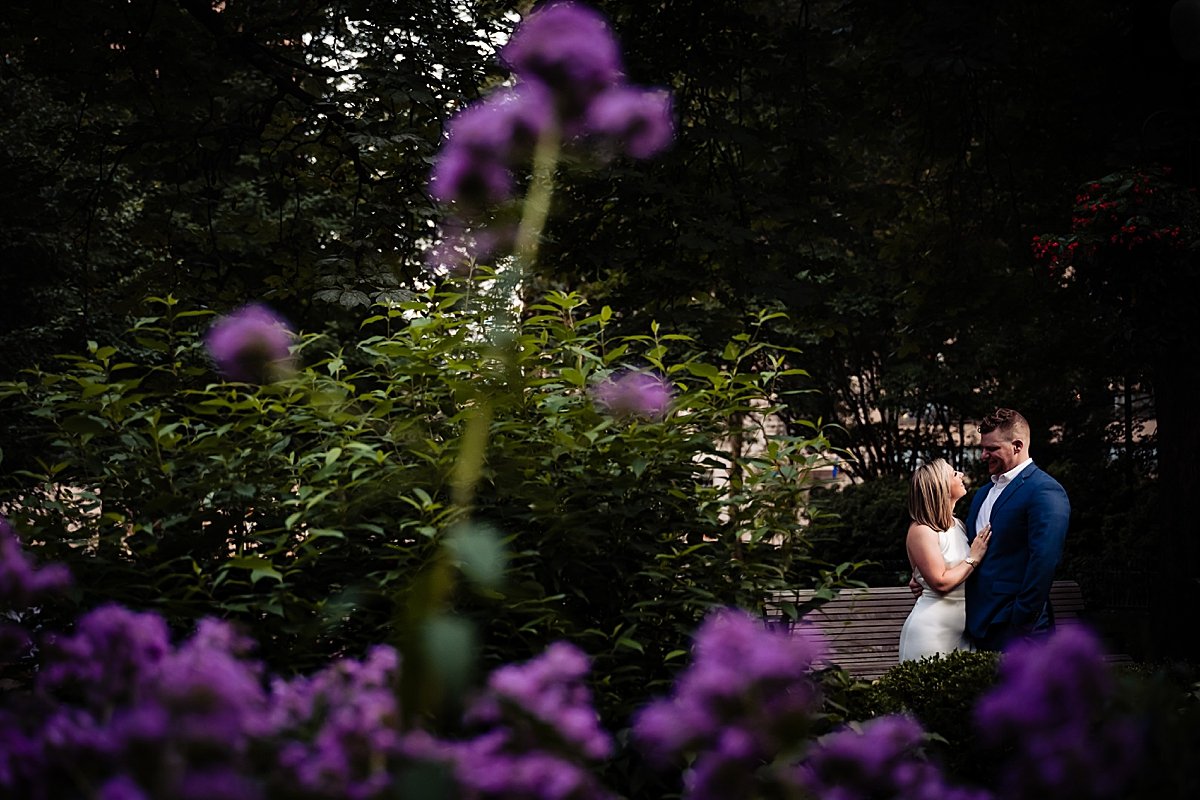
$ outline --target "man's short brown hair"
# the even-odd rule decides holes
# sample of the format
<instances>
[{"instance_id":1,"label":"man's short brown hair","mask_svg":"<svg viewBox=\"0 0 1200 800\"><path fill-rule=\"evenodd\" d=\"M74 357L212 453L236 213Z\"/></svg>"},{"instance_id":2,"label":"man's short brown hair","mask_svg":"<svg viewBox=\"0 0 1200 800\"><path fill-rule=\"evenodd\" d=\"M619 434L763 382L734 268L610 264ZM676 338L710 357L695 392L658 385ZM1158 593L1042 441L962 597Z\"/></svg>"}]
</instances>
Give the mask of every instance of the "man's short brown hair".
<instances>
[{"instance_id":1,"label":"man's short brown hair","mask_svg":"<svg viewBox=\"0 0 1200 800\"><path fill-rule=\"evenodd\" d=\"M979 430L981 434L997 431L1007 440L1011 440L1015 438L1028 439L1030 429L1027 420L1017 411L1007 408L997 408L982 419L979 425Z\"/></svg>"}]
</instances>

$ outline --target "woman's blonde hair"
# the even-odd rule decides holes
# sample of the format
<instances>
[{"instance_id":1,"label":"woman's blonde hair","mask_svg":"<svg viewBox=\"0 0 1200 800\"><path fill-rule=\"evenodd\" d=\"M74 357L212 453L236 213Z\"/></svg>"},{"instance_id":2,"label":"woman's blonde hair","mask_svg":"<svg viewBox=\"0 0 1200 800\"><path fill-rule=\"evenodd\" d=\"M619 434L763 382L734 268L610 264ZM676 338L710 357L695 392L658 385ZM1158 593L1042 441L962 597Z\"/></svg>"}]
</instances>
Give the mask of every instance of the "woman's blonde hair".
<instances>
[{"instance_id":1,"label":"woman's blonde hair","mask_svg":"<svg viewBox=\"0 0 1200 800\"><path fill-rule=\"evenodd\" d=\"M918 468L912 475L908 500L908 509L911 519L917 523L926 525L937 531L948 531L954 524L953 505L950 499L950 481L953 477L953 470L945 459L937 459Z\"/></svg>"}]
</instances>

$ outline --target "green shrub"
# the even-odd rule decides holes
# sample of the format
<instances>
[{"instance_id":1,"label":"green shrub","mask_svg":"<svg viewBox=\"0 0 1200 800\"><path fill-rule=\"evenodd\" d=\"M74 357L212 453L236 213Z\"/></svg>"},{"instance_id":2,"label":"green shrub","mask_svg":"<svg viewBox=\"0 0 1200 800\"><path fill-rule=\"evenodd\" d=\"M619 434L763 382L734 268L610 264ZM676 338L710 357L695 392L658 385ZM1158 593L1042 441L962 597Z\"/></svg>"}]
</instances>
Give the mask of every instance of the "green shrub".
<instances>
[{"instance_id":1,"label":"green shrub","mask_svg":"<svg viewBox=\"0 0 1200 800\"><path fill-rule=\"evenodd\" d=\"M136 321L123 341L90 348L0 387L0 413L21 415L31 467L5 477L4 496L14 500L10 514L46 559L66 561L76 573L84 606L107 600L156 609L182 628L205 613L240 620L262 644L264 656L276 670L308 669L335 655L361 653L370 643L397 640L440 591L428 578L449 554L442 544L468 514L476 530L494 529L508 557L501 585L454 584L450 611L474 623L486 663L525 659L552 639L570 639L595 657L599 706L620 717L667 681L701 615L714 604L757 608L765 589L814 583L803 520L805 478L826 444L820 434L769 437L766 451L753 457L721 450L723 436L784 393L795 370L761 340L763 320L730 342L717 364L696 357L687 338L658 331L616 338L607 332L611 311L587 315L575 295L552 295L522 324L515 347L489 348L481 332L488 317L468 311L460 294L432 293L363 320L361 340L340 345L314 333L301 337L298 353L307 365L289 380L261 387L214 381L199 338L212 313L180 310L172 299L155 300L152 313ZM604 415L592 404L588 387L623 367L652 368L672 381L678 412L660 422ZM465 421L484 404L490 409L488 446L468 508L455 501L455 475ZM733 466L728 485L714 485L707 475L722 459Z\"/></svg>"},{"instance_id":2,"label":"green shrub","mask_svg":"<svg viewBox=\"0 0 1200 800\"><path fill-rule=\"evenodd\" d=\"M919 720L928 732L936 735L929 743L930 754L944 763L948 771L963 780L977 781L981 776L977 766L983 762L976 750L973 715L973 709L978 699L996 683L999 655L992 652L955 651L949 654L898 664L869 685L840 682L840 687L830 698L839 705L844 719L862 720L889 714L910 714ZM827 681L826 686L838 686L839 682Z\"/></svg>"},{"instance_id":3,"label":"green shrub","mask_svg":"<svg viewBox=\"0 0 1200 800\"><path fill-rule=\"evenodd\" d=\"M819 520L812 535L813 556L831 564L871 561L856 571L855 578L873 586L889 586L906 582L910 573L905 547L905 537L908 524L907 501L908 484L905 480L881 478L836 489L822 488L813 491L810 498L811 512Z\"/></svg>"}]
</instances>

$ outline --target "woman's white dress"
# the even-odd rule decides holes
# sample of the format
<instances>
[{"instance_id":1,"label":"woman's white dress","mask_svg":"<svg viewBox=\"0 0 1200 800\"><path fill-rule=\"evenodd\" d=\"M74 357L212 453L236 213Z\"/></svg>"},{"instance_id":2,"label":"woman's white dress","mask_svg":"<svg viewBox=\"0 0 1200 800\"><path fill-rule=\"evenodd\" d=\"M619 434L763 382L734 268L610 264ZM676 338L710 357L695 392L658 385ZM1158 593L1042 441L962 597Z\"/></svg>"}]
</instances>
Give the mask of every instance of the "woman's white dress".
<instances>
[{"instance_id":1,"label":"woman's white dress","mask_svg":"<svg viewBox=\"0 0 1200 800\"><path fill-rule=\"evenodd\" d=\"M965 581L944 594L933 590L917 570L915 578L921 584L923 591L902 627L900 636L899 661L915 660L935 654L946 654L952 651L974 649L965 637L966 606ZM940 551L948 567L955 566L968 556L970 551L964 523L956 518L952 529L937 533Z\"/></svg>"}]
</instances>

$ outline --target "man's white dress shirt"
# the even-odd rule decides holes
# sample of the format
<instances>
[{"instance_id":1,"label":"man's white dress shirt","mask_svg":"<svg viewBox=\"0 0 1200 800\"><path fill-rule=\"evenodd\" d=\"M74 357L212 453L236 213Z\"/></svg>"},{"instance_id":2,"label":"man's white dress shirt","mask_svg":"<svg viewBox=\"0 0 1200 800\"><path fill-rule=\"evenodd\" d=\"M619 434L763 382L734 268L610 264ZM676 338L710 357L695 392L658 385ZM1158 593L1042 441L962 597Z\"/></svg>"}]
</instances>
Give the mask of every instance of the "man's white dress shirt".
<instances>
[{"instance_id":1,"label":"man's white dress shirt","mask_svg":"<svg viewBox=\"0 0 1200 800\"><path fill-rule=\"evenodd\" d=\"M1033 464L1032 459L1027 459L1010 470L998 476L989 476L992 484L979 510L976 520L976 534L983 530L990 522L991 511L995 503L1007 486L1021 471Z\"/></svg>"}]
</instances>

